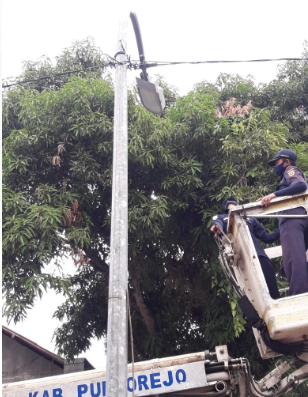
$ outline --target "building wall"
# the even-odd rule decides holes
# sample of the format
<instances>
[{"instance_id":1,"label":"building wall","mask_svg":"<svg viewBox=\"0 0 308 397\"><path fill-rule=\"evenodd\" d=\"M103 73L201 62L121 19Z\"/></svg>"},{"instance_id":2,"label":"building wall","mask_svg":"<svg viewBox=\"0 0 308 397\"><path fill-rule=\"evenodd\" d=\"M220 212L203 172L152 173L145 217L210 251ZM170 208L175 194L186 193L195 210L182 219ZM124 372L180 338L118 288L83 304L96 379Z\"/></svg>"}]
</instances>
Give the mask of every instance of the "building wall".
<instances>
[{"instance_id":1,"label":"building wall","mask_svg":"<svg viewBox=\"0 0 308 397\"><path fill-rule=\"evenodd\" d=\"M63 368L55 364L33 351L27 347L22 345L18 342L3 333L2 334L2 383L8 383L31 379L63 374Z\"/></svg>"}]
</instances>

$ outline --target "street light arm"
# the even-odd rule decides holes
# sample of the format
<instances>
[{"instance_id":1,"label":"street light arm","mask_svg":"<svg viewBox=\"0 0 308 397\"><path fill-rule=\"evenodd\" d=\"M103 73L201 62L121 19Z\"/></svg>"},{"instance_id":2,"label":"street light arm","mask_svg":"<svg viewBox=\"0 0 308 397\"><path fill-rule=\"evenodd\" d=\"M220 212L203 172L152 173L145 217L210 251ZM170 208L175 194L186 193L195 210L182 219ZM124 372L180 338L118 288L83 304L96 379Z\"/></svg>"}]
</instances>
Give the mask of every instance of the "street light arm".
<instances>
[{"instance_id":1,"label":"street light arm","mask_svg":"<svg viewBox=\"0 0 308 397\"><path fill-rule=\"evenodd\" d=\"M140 61L142 63L141 70L142 68L141 78L144 80L148 81L148 76L146 71L145 62L145 58L143 45L140 28L137 16L135 12L130 12L130 16L133 26L137 43Z\"/></svg>"},{"instance_id":2,"label":"street light arm","mask_svg":"<svg viewBox=\"0 0 308 397\"><path fill-rule=\"evenodd\" d=\"M149 81L149 79L146 68L148 66L145 60L143 45L140 28L136 14L134 12L130 12L130 16L133 26L137 43L140 61L140 68L142 71L140 75L141 79L136 78L137 82L138 90L142 104L146 109L154 114L158 115L162 114L165 107L165 101L162 88L159 86L158 79L153 83Z\"/></svg>"}]
</instances>

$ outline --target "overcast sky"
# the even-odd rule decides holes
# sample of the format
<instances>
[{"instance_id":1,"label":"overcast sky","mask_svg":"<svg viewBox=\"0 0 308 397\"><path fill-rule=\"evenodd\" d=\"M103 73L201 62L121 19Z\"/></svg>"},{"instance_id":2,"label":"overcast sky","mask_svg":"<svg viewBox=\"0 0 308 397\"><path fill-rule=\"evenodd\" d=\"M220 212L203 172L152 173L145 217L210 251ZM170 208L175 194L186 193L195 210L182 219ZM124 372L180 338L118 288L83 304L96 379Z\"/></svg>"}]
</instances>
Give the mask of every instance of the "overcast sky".
<instances>
[{"instance_id":1,"label":"overcast sky","mask_svg":"<svg viewBox=\"0 0 308 397\"><path fill-rule=\"evenodd\" d=\"M28 60L38 60L43 54L53 59L74 41L83 39L89 36L93 37L97 46L106 54L113 56L116 51L116 44L119 19L128 18L128 53L132 59L138 59L137 47L132 26L129 17L129 11L135 11L139 20L143 41L146 61L191 61L214 60L240 60L268 58L301 57L304 40L308 40L308 30L307 26L308 0L296 0L290 1L272 0L244 1L240 0L192 0L188 1L170 0L107 0L2 0L2 78L19 75L22 70L22 62ZM257 83L268 82L275 78L278 62L273 62L260 63L191 65L185 66L168 66L150 70L151 75L158 73L164 77L167 83L176 87L182 95L192 89L194 84L203 80L214 82L220 72L254 76ZM47 349L54 351L54 344L50 342L52 333L57 324L51 317L61 299L51 294L44 297L22 325L15 326L11 324L10 328L29 338ZM105 365L103 342L95 343L91 349L83 355L96 367ZM131 85L137 73L128 71L128 80ZM73 265L67 264L67 271L74 271Z\"/></svg>"}]
</instances>

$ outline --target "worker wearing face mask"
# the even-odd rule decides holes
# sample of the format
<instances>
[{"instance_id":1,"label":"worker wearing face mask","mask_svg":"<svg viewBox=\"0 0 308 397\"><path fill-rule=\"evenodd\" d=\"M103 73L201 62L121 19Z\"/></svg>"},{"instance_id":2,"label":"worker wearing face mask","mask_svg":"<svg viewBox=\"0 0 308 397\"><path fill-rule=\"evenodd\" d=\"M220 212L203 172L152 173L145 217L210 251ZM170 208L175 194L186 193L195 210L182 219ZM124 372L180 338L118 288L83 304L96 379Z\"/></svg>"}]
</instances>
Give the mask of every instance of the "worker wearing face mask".
<instances>
[{"instance_id":1,"label":"worker wearing face mask","mask_svg":"<svg viewBox=\"0 0 308 397\"><path fill-rule=\"evenodd\" d=\"M282 255L284 270L286 276L289 282L289 295L295 295L308 292L308 267L306 255L306 250L308 249L308 216L304 207L298 207L280 212L279 214L296 215L306 215L307 217L295 218L279 218L280 237L282 249ZM289 149L283 149L277 153L276 157L267 163L271 166L275 166L275 172L281 179L277 191L257 200L264 206L268 206L271 200L276 197L289 196L301 193L307 190L307 182L303 171L296 166L296 162L297 156L295 152Z\"/></svg>"}]
</instances>

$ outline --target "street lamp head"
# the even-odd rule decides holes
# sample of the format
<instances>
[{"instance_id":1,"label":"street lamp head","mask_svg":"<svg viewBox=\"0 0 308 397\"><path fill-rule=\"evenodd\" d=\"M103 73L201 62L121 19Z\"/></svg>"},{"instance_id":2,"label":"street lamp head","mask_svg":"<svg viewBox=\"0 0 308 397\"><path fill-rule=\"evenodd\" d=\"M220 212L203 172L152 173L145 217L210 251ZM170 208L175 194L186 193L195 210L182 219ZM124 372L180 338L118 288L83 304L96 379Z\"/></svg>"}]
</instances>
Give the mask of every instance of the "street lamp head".
<instances>
[{"instance_id":1,"label":"street lamp head","mask_svg":"<svg viewBox=\"0 0 308 397\"><path fill-rule=\"evenodd\" d=\"M145 108L152 113L158 115L162 114L165 107L165 101L163 93L163 89L159 87L157 79L154 84L148 81L138 78L136 78L138 90L140 97L142 103Z\"/></svg>"},{"instance_id":2,"label":"street lamp head","mask_svg":"<svg viewBox=\"0 0 308 397\"><path fill-rule=\"evenodd\" d=\"M163 91L159 86L156 80L154 84L149 81L149 77L146 70L146 65L143 44L141 35L140 28L137 16L134 12L130 12L130 16L133 26L137 43L142 72L141 75L141 79L137 78L136 77L138 90L142 104L149 111L157 115L161 115L165 106L165 101Z\"/></svg>"}]
</instances>

